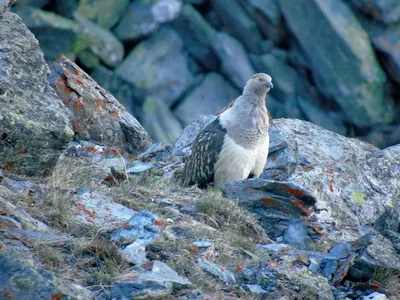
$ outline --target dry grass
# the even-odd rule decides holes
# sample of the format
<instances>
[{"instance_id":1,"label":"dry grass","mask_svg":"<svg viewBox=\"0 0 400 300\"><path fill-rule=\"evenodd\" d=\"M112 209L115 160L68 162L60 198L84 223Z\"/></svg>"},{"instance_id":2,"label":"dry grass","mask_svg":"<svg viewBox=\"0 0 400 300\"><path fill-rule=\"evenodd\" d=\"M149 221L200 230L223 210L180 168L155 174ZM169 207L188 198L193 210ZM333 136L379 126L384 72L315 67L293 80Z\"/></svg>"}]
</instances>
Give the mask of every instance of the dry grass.
<instances>
[{"instance_id":1,"label":"dry grass","mask_svg":"<svg viewBox=\"0 0 400 300\"><path fill-rule=\"evenodd\" d=\"M400 272L396 270L390 269L376 269L373 275L373 279L382 285L387 289L387 296L391 299L400 299Z\"/></svg>"}]
</instances>

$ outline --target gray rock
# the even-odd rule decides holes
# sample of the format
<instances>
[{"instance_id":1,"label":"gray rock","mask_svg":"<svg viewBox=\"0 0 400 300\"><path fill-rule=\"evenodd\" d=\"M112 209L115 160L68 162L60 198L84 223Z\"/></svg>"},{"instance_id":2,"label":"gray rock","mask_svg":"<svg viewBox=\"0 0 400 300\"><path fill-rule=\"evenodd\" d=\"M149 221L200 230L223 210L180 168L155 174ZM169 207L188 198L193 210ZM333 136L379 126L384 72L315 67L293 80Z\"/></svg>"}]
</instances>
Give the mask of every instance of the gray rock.
<instances>
[{"instance_id":1,"label":"gray rock","mask_svg":"<svg viewBox=\"0 0 400 300\"><path fill-rule=\"evenodd\" d=\"M112 282L110 291L111 297L119 299L129 299L124 297L130 297L130 299L164 299L170 295L183 294L194 288L188 279L183 278L165 264L159 261L155 261L150 264L150 270L146 271L142 271L137 274L137 276L128 275L120 280Z\"/></svg>"},{"instance_id":2,"label":"gray rock","mask_svg":"<svg viewBox=\"0 0 400 300\"><path fill-rule=\"evenodd\" d=\"M220 60L213 51L211 47L210 42L216 33L215 29L211 26L195 8L189 4L185 4L182 9L181 15L172 24L172 26L177 32L183 41L186 49L190 55L194 57L200 64L204 68L210 70L218 70L220 65Z\"/></svg>"},{"instance_id":3,"label":"gray rock","mask_svg":"<svg viewBox=\"0 0 400 300\"><path fill-rule=\"evenodd\" d=\"M397 23L400 19L400 3L396 0L352 0L351 3L362 12L366 15L372 17L376 20L378 20L386 24Z\"/></svg>"},{"instance_id":4,"label":"gray rock","mask_svg":"<svg viewBox=\"0 0 400 300\"><path fill-rule=\"evenodd\" d=\"M137 45L118 68L116 72L121 78L133 84L136 89L142 92L142 99L146 99L147 96L155 96L162 99L169 107L193 81L194 77L189 68L186 54L183 51L183 44L176 32L169 28L162 28L160 31L149 39L144 41Z\"/></svg>"},{"instance_id":5,"label":"gray rock","mask_svg":"<svg viewBox=\"0 0 400 300\"><path fill-rule=\"evenodd\" d=\"M135 118L130 114L126 110L114 97L102 88L87 74L75 64L63 56L52 67L52 72L49 78L49 82L56 90L58 94L73 114L72 120L76 138L97 142L110 147L122 148L132 154L137 154L145 150L152 141L145 130Z\"/></svg>"},{"instance_id":6,"label":"gray rock","mask_svg":"<svg viewBox=\"0 0 400 300\"><path fill-rule=\"evenodd\" d=\"M0 166L4 172L11 171L27 175L41 176L47 174L54 168L59 156L67 147L73 135L70 124L68 111L47 82L47 75L49 71L39 47L38 41L23 23L20 17L10 12L5 12L1 18L0 37L0 88L0 134L2 142L0 144Z\"/></svg>"},{"instance_id":7,"label":"gray rock","mask_svg":"<svg viewBox=\"0 0 400 300\"><path fill-rule=\"evenodd\" d=\"M74 14L74 18L81 27L83 27L83 34L90 50L99 57L106 65L111 67L115 67L121 62L124 55L124 48L121 42L108 30L103 28L96 24L85 19L78 14Z\"/></svg>"},{"instance_id":8,"label":"gray rock","mask_svg":"<svg viewBox=\"0 0 400 300\"><path fill-rule=\"evenodd\" d=\"M69 19L60 16L53 13L29 7L26 7L18 10L18 14L22 19L38 40L41 48L47 61L54 61L62 54L72 58L79 52L88 47L84 37L81 27L75 22Z\"/></svg>"},{"instance_id":9,"label":"gray rock","mask_svg":"<svg viewBox=\"0 0 400 300\"><path fill-rule=\"evenodd\" d=\"M223 0L212 0L211 2L215 11L219 14L224 24L232 31L234 35L245 47L249 51L253 53L261 53L261 44L262 38L261 34L258 29L256 24L250 16L246 12L241 6L237 0L230 0L229 3Z\"/></svg>"},{"instance_id":10,"label":"gray rock","mask_svg":"<svg viewBox=\"0 0 400 300\"><path fill-rule=\"evenodd\" d=\"M68 18L72 18L74 12L77 10L78 6L78 0L55 0L54 7L54 11L58 14Z\"/></svg>"},{"instance_id":11,"label":"gray rock","mask_svg":"<svg viewBox=\"0 0 400 300\"><path fill-rule=\"evenodd\" d=\"M296 92L297 78L298 77L296 71L290 66L286 63L285 58L287 57L287 53L283 51L277 52L276 51L271 53L265 54L261 56L254 59L253 55L253 65L256 71L266 73L270 75L273 79L274 84L274 88L270 92L272 96L281 101L284 100L289 100L294 97Z\"/></svg>"},{"instance_id":12,"label":"gray rock","mask_svg":"<svg viewBox=\"0 0 400 300\"><path fill-rule=\"evenodd\" d=\"M259 295L263 294L267 294L269 292L265 290L260 286L256 284L247 284L246 283L245 288L247 288L251 294Z\"/></svg>"},{"instance_id":13,"label":"gray rock","mask_svg":"<svg viewBox=\"0 0 400 300\"><path fill-rule=\"evenodd\" d=\"M376 49L383 54L383 63L386 70L393 80L400 84L400 53L397 49L398 45L400 45L399 41L400 39L400 29L397 27L391 27L384 31L379 33L375 34L372 39L373 44ZM400 15L400 4L399 6L399 17Z\"/></svg>"},{"instance_id":14,"label":"gray rock","mask_svg":"<svg viewBox=\"0 0 400 300\"><path fill-rule=\"evenodd\" d=\"M114 31L119 38L124 41L133 41L157 31L161 24L171 21L177 18L182 8L182 3L178 0L139 0L131 3L128 8L121 21L115 29Z\"/></svg>"},{"instance_id":15,"label":"gray rock","mask_svg":"<svg viewBox=\"0 0 400 300\"><path fill-rule=\"evenodd\" d=\"M290 223L287 230L285 232L283 237L283 241L297 249L308 249L312 241L311 240L307 233L307 229L308 225L306 221L304 220L294 220L290 222Z\"/></svg>"},{"instance_id":16,"label":"gray rock","mask_svg":"<svg viewBox=\"0 0 400 300\"><path fill-rule=\"evenodd\" d=\"M10 228L3 232L4 236L10 239L16 240L20 241L26 245L30 245L36 242L52 242L57 245L60 246L66 245L72 238L64 236L54 234L44 233L39 231L35 231L16 228Z\"/></svg>"},{"instance_id":17,"label":"gray rock","mask_svg":"<svg viewBox=\"0 0 400 300\"><path fill-rule=\"evenodd\" d=\"M85 18L94 22L105 28L111 28L119 21L121 17L128 7L129 3L129 0L116 0L112 1L106 0L99 0L95 1L89 0L80 0L78 10L77 8L77 13ZM61 1L65 3L65 0Z\"/></svg>"},{"instance_id":18,"label":"gray rock","mask_svg":"<svg viewBox=\"0 0 400 300\"><path fill-rule=\"evenodd\" d=\"M140 163L132 167L127 169L126 171L128 174L133 173L140 173L151 169L155 166L153 164L145 163Z\"/></svg>"},{"instance_id":19,"label":"gray rock","mask_svg":"<svg viewBox=\"0 0 400 300\"><path fill-rule=\"evenodd\" d=\"M388 123L394 118L393 103L384 97L384 85L386 78L376 59L366 33L362 28L351 11L342 1L328 0L307 0L294 3L289 0L280 0L281 7L289 27L307 54L317 85L326 97L334 99L341 107L351 122L359 126L369 126L384 123ZM308 26L311 18L315 26Z\"/></svg>"},{"instance_id":20,"label":"gray rock","mask_svg":"<svg viewBox=\"0 0 400 300\"><path fill-rule=\"evenodd\" d=\"M223 186L224 193L230 197L239 198L238 202L250 206L254 212L261 216L261 223L266 222L270 228L265 227L271 234L275 234L288 226L286 222L289 211L294 216L304 213L307 215L307 208L314 207L309 213L314 225L320 226L332 240L351 240L362 234L357 227L361 224L373 223L381 214L387 205L397 206L394 200L399 191L399 182L400 166L398 162L400 153L400 145L380 151L371 145L353 139L349 139L325 130L315 125L297 120L276 120L270 131L271 142L270 153L262 178L285 180L285 183L273 180L267 182L252 180L233 183ZM278 217L280 204L284 200L286 207L286 216ZM282 190L289 191L295 198L281 198ZM273 216L280 220L275 220L275 225L271 225L269 221ZM293 129L296 134L290 134ZM301 201L293 202L296 198ZM262 202L264 209L259 206Z\"/></svg>"},{"instance_id":21,"label":"gray rock","mask_svg":"<svg viewBox=\"0 0 400 300\"><path fill-rule=\"evenodd\" d=\"M241 91L246 83L255 72L243 47L238 41L229 35L225 33L217 33L213 38L211 43L213 49L221 61L221 69L225 76L230 79L233 84Z\"/></svg>"},{"instance_id":22,"label":"gray rock","mask_svg":"<svg viewBox=\"0 0 400 300\"><path fill-rule=\"evenodd\" d=\"M364 296L359 300L389 300L389 298L384 294L378 292L374 292L366 296Z\"/></svg>"},{"instance_id":23,"label":"gray rock","mask_svg":"<svg viewBox=\"0 0 400 300\"><path fill-rule=\"evenodd\" d=\"M282 18L282 13L279 4L279 0L246 0L248 3L258 9L268 20L271 24L275 25L275 26L279 24L280 19Z\"/></svg>"},{"instance_id":24,"label":"gray rock","mask_svg":"<svg viewBox=\"0 0 400 300\"><path fill-rule=\"evenodd\" d=\"M215 276L219 278L224 282L229 285L237 284L236 283L236 279L234 274L225 268L210 261L202 258L198 259L198 263L202 269Z\"/></svg>"},{"instance_id":25,"label":"gray rock","mask_svg":"<svg viewBox=\"0 0 400 300\"><path fill-rule=\"evenodd\" d=\"M187 125L201 115L214 114L219 111L231 102L231 101L239 96L238 91L231 86L228 82L226 82L222 76L216 73L209 73L204 78L200 85L194 88L182 101L175 109L174 112L183 125ZM198 109L193 109L195 107Z\"/></svg>"},{"instance_id":26,"label":"gray rock","mask_svg":"<svg viewBox=\"0 0 400 300\"><path fill-rule=\"evenodd\" d=\"M11 201L17 196L5 188L0 188L0 212L1 210L0 219L0 223L2 228L14 228L32 230L40 231L46 233L52 233L53 231L47 225L40 221L32 217L25 211L16 207Z\"/></svg>"},{"instance_id":27,"label":"gray rock","mask_svg":"<svg viewBox=\"0 0 400 300\"><path fill-rule=\"evenodd\" d=\"M130 262L137 264L145 263L147 260L145 251L145 247L156 240L160 231L160 227L158 216L145 210L143 210L138 212L121 227L111 234L111 240L116 241L125 246L122 251Z\"/></svg>"},{"instance_id":28,"label":"gray rock","mask_svg":"<svg viewBox=\"0 0 400 300\"><path fill-rule=\"evenodd\" d=\"M73 283L61 281L52 274L46 270L35 260L31 251L18 241L9 240L0 235L0 287L3 299L30 299L34 300L47 299L57 299L58 297L69 298L80 300L92 299L93 295L88 289Z\"/></svg>"},{"instance_id":29,"label":"gray rock","mask_svg":"<svg viewBox=\"0 0 400 300\"><path fill-rule=\"evenodd\" d=\"M119 77L114 71L102 66L99 66L94 69L90 75L97 83L110 93L131 113L137 118L140 123L141 111L139 107L142 103L138 99L135 94L133 85Z\"/></svg>"},{"instance_id":30,"label":"gray rock","mask_svg":"<svg viewBox=\"0 0 400 300\"><path fill-rule=\"evenodd\" d=\"M327 111L320 107L319 107L312 102L302 97L298 97L297 100L298 105L301 109L302 113L306 116L307 120L328 130L332 131L341 135L346 136L348 131L347 127L344 123L343 117L338 113L331 111Z\"/></svg>"},{"instance_id":31,"label":"gray rock","mask_svg":"<svg viewBox=\"0 0 400 300\"><path fill-rule=\"evenodd\" d=\"M202 115L185 127L178 138L176 140L173 146L172 154L178 156L189 156L191 153L193 143L195 139L202 129L206 127L210 123L216 119L216 116L208 115Z\"/></svg>"},{"instance_id":32,"label":"gray rock","mask_svg":"<svg viewBox=\"0 0 400 300\"><path fill-rule=\"evenodd\" d=\"M98 227L117 228L123 224L135 215L135 211L115 202L111 199L100 193L95 191L91 192L87 191L79 195L74 206L75 219L76 219L78 223L85 225Z\"/></svg>"},{"instance_id":33,"label":"gray rock","mask_svg":"<svg viewBox=\"0 0 400 300\"><path fill-rule=\"evenodd\" d=\"M166 143L172 143L177 137L181 131L182 127L180 123L176 117L171 111L165 102L161 99L155 96L148 96L145 101L143 106L143 110L144 114L142 118L142 123L144 127L149 133L150 136L156 141L160 141Z\"/></svg>"}]
</instances>

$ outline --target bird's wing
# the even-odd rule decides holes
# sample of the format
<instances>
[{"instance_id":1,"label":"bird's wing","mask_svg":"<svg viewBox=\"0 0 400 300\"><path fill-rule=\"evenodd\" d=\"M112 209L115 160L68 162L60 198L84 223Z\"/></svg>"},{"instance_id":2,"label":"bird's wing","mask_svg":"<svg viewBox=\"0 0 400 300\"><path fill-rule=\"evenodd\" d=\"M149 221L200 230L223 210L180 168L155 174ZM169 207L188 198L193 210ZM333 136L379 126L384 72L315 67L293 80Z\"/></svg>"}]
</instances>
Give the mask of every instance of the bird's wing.
<instances>
[{"instance_id":1,"label":"bird's wing","mask_svg":"<svg viewBox=\"0 0 400 300\"><path fill-rule=\"evenodd\" d=\"M199 134L193 144L191 156L187 159L182 176L183 183L187 185L198 184L199 187L205 187L206 185L214 180L214 166L217 161L219 153L220 153L223 145L225 136L228 132L220 124L219 117L203 129Z\"/></svg>"}]
</instances>

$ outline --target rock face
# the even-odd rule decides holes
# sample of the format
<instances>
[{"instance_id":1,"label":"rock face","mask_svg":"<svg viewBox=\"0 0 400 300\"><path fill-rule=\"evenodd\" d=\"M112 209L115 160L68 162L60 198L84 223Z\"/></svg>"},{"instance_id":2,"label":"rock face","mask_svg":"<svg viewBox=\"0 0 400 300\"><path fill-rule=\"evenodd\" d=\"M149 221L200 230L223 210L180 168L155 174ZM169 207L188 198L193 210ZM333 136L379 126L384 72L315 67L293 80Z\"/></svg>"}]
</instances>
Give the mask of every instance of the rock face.
<instances>
[{"instance_id":1,"label":"rock face","mask_svg":"<svg viewBox=\"0 0 400 300\"><path fill-rule=\"evenodd\" d=\"M175 113L181 122L186 125L195 120L200 112L202 115L213 114L229 104L229 102L239 96L239 92L235 89L227 82L225 81L223 77L216 73L208 73L202 81L199 86L193 89L182 101L175 109ZM193 107L197 107L200 109L193 110Z\"/></svg>"},{"instance_id":2,"label":"rock face","mask_svg":"<svg viewBox=\"0 0 400 300\"><path fill-rule=\"evenodd\" d=\"M389 123L394 117L391 102L384 98L383 89L386 78L378 64L366 33L359 24L351 11L342 1L328 0L307 0L299 1L294 4L289 0L281 0L281 7L286 20L291 30L298 40L308 57L318 86L325 96L336 101L341 107L345 113L357 126L370 126L381 123ZM318 26L308 26L310 18Z\"/></svg>"},{"instance_id":3,"label":"rock face","mask_svg":"<svg viewBox=\"0 0 400 300\"><path fill-rule=\"evenodd\" d=\"M49 173L55 165L59 156L67 147L72 137L73 133L70 127L69 113L47 81L47 77L49 70L45 62L37 40L27 29L20 17L10 12L5 12L0 18L0 66L0 139L0 163L3 171L13 171L28 175L41 175Z\"/></svg>"},{"instance_id":4,"label":"rock face","mask_svg":"<svg viewBox=\"0 0 400 300\"><path fill-rule=\"evenodd\" d=\"M110 94L98 85L94 80L75 64L63 56L52 67L52 73L49 80L51 84L56 90L59 96L74 115L72 122L76 138L80 140L90 140L114 147L122 148L131 153L136 154L142 151L151 143L151 139L143 128L135 118L127 112L125 108Z\"/></svg>"},{"instance_id":5,"label":"rock face","mask_svg":"<svg viewBox=\"0 0 400 300\"><path fill-rule=\"evenodd\" d=\"M194 77L189 67L183 48L182 42L176 32L171 29L163 28L151 38L142 42L133 50L115 72L123 79L133 84L135 88L141 91L144 99L148 96L157 96L170 106L183 92L193 81Z\"/></svg>"}]
</instances>

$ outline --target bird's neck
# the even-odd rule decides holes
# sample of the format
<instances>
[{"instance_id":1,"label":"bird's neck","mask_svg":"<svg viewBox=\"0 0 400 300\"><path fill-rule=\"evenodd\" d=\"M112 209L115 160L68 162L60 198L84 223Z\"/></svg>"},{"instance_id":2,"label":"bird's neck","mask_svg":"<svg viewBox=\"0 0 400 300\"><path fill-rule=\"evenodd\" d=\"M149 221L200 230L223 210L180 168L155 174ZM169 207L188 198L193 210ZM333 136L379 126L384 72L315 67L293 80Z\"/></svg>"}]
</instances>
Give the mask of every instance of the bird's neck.
<instances>
[{"instance_id":1,"label":"bird's neck","mask_svg":"<svg viewBox=\"0 0 400 300\"><path fill-rule=\"evenodd\" d=\"M264 88L260 89L256 89L252 88L252 89L245 87L245 88L242 95L247 101L249 104L249 102L256 105L265 105L267 91Z\"/></svg>"}]
</instances>

